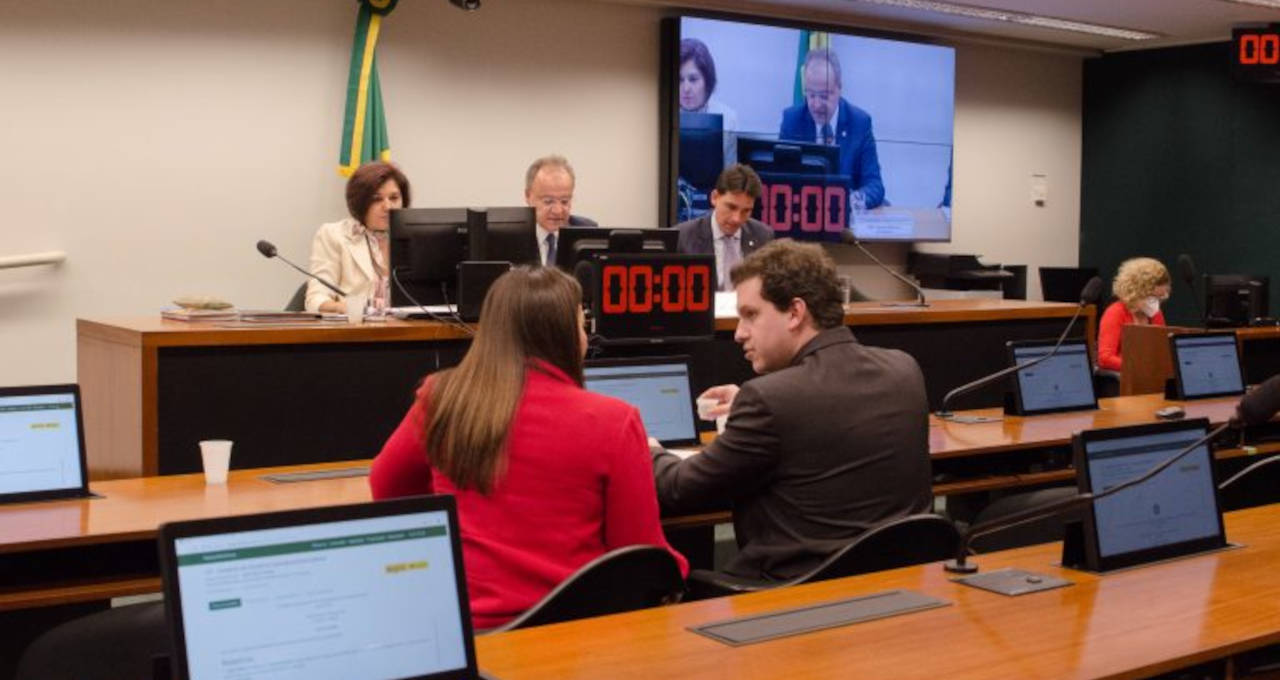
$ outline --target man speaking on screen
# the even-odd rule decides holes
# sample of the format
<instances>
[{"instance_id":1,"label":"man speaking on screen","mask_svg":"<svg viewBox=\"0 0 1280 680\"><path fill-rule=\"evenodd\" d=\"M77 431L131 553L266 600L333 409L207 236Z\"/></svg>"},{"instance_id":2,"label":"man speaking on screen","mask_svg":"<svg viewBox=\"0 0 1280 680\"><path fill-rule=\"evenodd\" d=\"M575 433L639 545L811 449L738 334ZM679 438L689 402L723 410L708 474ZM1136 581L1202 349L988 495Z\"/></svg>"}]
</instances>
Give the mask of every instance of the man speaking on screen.
<instances>
[{"instance_id":1,"label":"man speaking on screen","mask_svg":"<svg viewBox=\"0 0 1280 680\"><path fill-rule=\"evenodd\" d=\"M836 53L827 48L809 50L802 69L802 84L805 103L792 106L784 111L779 135L780 139L840 146L839 163L836 173L850 176L850 204L855 211L875 208L884 203L884 192L870 114L842 98L841 66Z\"/></svg>"}]
</instances>

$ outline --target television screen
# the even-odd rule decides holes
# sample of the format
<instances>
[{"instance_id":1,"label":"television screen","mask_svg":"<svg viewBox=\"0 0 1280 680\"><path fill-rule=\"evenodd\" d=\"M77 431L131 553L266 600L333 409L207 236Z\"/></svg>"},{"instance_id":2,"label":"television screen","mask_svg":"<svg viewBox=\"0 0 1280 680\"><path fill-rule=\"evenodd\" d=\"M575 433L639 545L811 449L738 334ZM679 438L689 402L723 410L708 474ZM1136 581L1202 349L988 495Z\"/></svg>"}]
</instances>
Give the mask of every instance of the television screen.
<instances>
[{"instance_id":1,"label":"television screen","mask_svg":"<svg viewBox=\"0 0 1280 680\"><path fill-rule=\"evenodd\" d=\"M675 20L669 47L670 127L670 213L677 222L695 218L711 211L711 195L718 169L738 161L753 166L765 187L752 215L773 228L777 236L837 242L840 232L850 227L860 239L871 241L950 241L954 94L954 48L926 43L737 21L685 16Z\"/></svg>"}]
</instances>

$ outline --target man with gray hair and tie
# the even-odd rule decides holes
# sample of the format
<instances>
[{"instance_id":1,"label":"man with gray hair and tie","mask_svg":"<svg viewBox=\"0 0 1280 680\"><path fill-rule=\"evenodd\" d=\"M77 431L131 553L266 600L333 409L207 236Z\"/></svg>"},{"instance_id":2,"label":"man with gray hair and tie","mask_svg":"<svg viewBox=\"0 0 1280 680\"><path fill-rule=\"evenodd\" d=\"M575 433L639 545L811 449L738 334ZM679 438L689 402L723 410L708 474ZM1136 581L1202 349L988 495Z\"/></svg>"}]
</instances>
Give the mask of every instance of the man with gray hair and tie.
<instances>
[{"instance_id":1,"label":"man with gray hair and tie","mask_svg":"<svg viewBox=\"0 0 1280 680\"><path fill-rule=\"evenodd\" d=\"M564 226L598 226L595 221L571 214L575 180L573 168L565 157L560 155L550 155L536 159L528 168L525 179L525 203L534 209L535 213L537 239L541 265L554 266L556 255L559 229Z\"/></svg>"},{"instance_id":2,"label":"man with gray hair and tie","mask_svg":"<svg viewBox=\"0 0 1280 680\"><path fill-rule=\"evenodd\" d=\"M884 203L885 190L882 181L870 114L842 98L842 73L838 55L828 48L810 50L806 55L802 76L802 85L805 102L786 109L783 113L779 139L840 146L839 163L832 173L850 176L850 204L855 210L872 209Z\"/></svg>"},{"instance_id":3,"label":"man with gray hair and tie","mask_svg":"<svg viewBox=\"0 0 1280 680\"><path fill-rule=\"evenodd\" d=\"M701 217L676 225L678 232L678 252L690 254L714 254L716 262L717 288L722 291L733 291L734 287L729 278L730 269L745 257L773 239L773 231L766 224L749 217L762 191L761 179L748 165L732 164L722 171L710 196L712 211Z\"/></svg>"}]
</instances>

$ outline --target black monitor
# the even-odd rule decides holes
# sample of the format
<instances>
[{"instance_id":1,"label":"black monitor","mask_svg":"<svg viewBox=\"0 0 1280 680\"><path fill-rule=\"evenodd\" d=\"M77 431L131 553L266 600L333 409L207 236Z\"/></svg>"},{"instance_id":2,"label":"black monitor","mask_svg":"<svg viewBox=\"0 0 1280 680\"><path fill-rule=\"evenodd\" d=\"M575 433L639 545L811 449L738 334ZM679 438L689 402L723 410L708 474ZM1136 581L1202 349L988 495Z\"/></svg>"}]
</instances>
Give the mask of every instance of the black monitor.
<instances>
[{"instance_id":1,"label":"black monitor","mask_svg":"<svg viewBox=\"0 0 1280 680\"><path fill-rule=\"evenodd\" d=\"M417 304L438 305L455 299L458 263L469 259L470 246L469 241L468 219L477 220L476 212L463 208L412 208L392 211L390 219L390 264L396 280L391 283L391 303L394 308Z\"/></svg>"},{"instance_id":2,"label":"black monitor","mask_svg":"<svg viewBox=\"0 0 1280 680\"><path fill-rule=\"evenodd\" d=\"M1261 275L1229 274L1205 274L1204 279L1206 326L1211 327L1226 327L1247 326L1256 319L1269 316L1269 277Z\"/></svg>"},{"instance_id":3,"label":"black monitor","mask_svg":"<svg viewBox=\"0 0 1280 680\"><path fill-rule=\"evenodd\" d=\"M724 146L723 114L691 113L682 111L680 115L678 192L680 199L678 214L680 221L692 218L709 210L709 195L725 165Z\"/></svg>"},{"instance_id":4,"label":"black monitor","mask_svg":"<svg viewBox=\"0 0 1280 680\"><path fill-rule=\"evenodd\" d=\"M840 147L809 142L805 142L739 135L737 141L738 158L740 162L751 166L757 173L764 172L812 175L836 175L839 164ZM843 175L844 184L848 185L848 177Z\"/></svg>"},{"instance_id":5,"label":"black monitor","mask_svg":"<svg viewBox=\"0 0 1280 680\"><path fill-rule=\"evenodd\" d=\"M1050 302L1062 302L1077 303L1080 298L1080 294L1089 280L1098 275L1098 269L1094 267L1039 267L1039 276L1043 300Z\"/></svg>"},{"instance_id":6,"label":"black monitor","mask_svg":"<svg viewBox=\"0 0 1280 680\"><path fill-rule=\"evenodd\" d=\"M478 242L482 244L477 250L477 240L471 239L471 260L506 261L516 265L540 265L540 256L537 241L534 211L532 207L520 207L491 207L484 211L486 217L483 236Z\"/></svg>"},{"instance_id":7,"label":"black monitor","mask_svg":"<svg viewBox=\"0 0 1280 680\"><path fill-rule=\"evenodd\" d=\"M673 229L608 228L603 227L562 227L558 233L556 266L571 273L577 264L593 255L609 252L644 253L677 253L679 232Z\"/></svg>"}]
</instances>

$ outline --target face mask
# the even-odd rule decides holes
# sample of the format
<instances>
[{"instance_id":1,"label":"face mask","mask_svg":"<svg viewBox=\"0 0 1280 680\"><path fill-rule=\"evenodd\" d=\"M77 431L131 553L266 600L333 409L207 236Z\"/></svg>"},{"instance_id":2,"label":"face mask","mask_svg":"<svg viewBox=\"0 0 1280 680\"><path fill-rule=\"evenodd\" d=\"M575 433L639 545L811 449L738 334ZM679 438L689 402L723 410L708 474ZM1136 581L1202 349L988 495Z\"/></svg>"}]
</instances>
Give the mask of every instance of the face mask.
<instances>
[{"instance_id":1,"label":"face mask","mask_svg":"<svg viewBox=\"0 0 1280 680\"><path fill-rule=\"evenodd\" d=\"M1142 301L1139 310L1150 319L1160 312L1160 302L1158 298L1154 297L1148 297Z\"/></svg>"}]
</instances>

